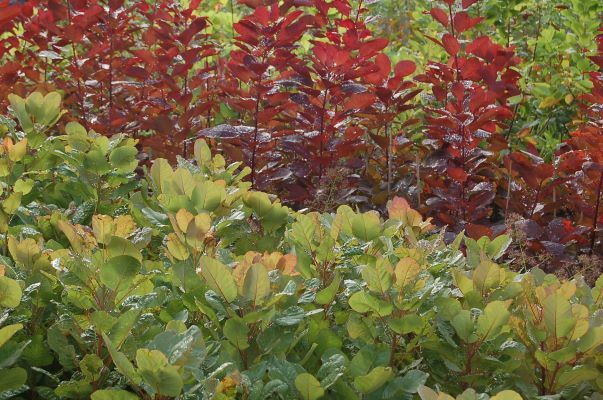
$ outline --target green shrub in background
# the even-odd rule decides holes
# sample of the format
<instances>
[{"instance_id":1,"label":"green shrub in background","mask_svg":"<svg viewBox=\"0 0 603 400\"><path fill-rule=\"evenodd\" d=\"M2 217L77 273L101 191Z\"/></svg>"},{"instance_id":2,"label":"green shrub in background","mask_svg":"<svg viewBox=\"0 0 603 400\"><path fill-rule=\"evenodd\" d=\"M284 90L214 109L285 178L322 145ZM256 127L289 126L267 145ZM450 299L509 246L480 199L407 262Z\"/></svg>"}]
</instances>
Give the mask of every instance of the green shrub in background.
<instances>
[{"instance_id":1,"label":"green shrub in background","mask_svg":"<svg viewBox=\"0 0 603 400\"><path fill-rule=\"evenodd\" d=\"M143 173L137 168L135 140L119 136L107 139L70 122L62 135L46 136L61 115L59 95L10 97L16 120L2 116L1 176L0 311L0 398L83 399L411 399L453 399L483 399L508 400L523 399L600 399L603 388L603 277L591 289L579 276L567 282L537 270L522 274L512 271L512 263L501 263L509 238L471 240L460 235L451 245L402 199L390 201L387 220L375 212L359 213L344 205L333 214L295 213L268 194L252 191L243 179L250 172L211 154L204 141L195 142L193 161L181 159L175 168L159 158Z\"/></svg>"}]
</instances>

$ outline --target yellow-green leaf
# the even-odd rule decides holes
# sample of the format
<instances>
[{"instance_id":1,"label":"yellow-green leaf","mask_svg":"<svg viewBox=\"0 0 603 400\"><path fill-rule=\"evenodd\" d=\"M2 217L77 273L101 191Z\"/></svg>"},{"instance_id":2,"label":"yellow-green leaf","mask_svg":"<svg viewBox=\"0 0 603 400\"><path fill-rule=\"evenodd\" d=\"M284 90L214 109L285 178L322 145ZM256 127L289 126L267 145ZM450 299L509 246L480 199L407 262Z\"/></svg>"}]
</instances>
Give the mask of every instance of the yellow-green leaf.
<instances>
[{"instance_id":1,"label":"yellow-green leaf","mask_svg":"<svg viewBox=\"0 0 603 400\"><path fill-rule=\"evenodd\" d=\"M324 395L325 391L321 386L319 381L312 375L307 373L302 373L296 377L295 382L295 386L300 393L301 397L305 400L315 400L320 398Z\"/></svg>"},{"instance_id":2,"label":"yellow-green leaf","mask_svg":"<svg viewBox=\"0 0 603 400\"><path fill-rule=\"evenodd\" d=\"M245 299L250 301L255 305L261 305L265 297L270 294L270 283L267 270L262 264L253 264L246 272L246 273L242 289L242 295Z\"/></svg>"},{"instance_id":3,"label":"yellow-green leaf","mask_svg":"<svg viewBox=\"0 0 603 400\"><path fill-rule=\"evenodd\" d=\"M17 332L23 328L23 324L13 324L0 328L0 347L1 347Z\"/></svg>"},{"instance_id":4,"label":"yellow-green leaf","mask_svg":"<svg viewBox=\"0 0 603 400\"><path fill-rule=\"evenodd\" d=\"M575 324L571 310L571 305L567 300L557 293L553 293L546 298L543 303L544 313L544 321L548 331L555 337L560 338L564 337L571 332Z\"/></svg>"},{"instance_id":5,"label":"yellow-green leaf","mask_svg":"<svg viewBox=\"0 0 603 400\"><path fill-rule=\"evenodd\" d=\"M391 379L394 375L393 371L390 367L378 366L365 375L356 377L354 380L354 385L360 392L364 394L368 394L373 392L381 387Z\"/></svg>"},{"instance_id":6,"label":"yellow-green leaf","mask_svg":"<svg viewBox=\"0 0 603 400\"><path fill-rule=\"evenodd\" d=\"M381 223L378 212L370 211L365 213L355 215L351 220L352 228L352 232L355 237L364 241L369 241L373 240L378 237L381 232Z\"/></svg>"},{"instance_id":7,"label":"yellow-green leaf","mask_svg":"<svg viewBox=\"0 0 603 400\"><path fill-rule=\"evenodd\" d=\"M226 301L231 302L235 300L237 296L237 288L230 269L219 261L207 256L202 256L200 261L199 274L205 281L209 287L211 289L226 300Z\"/></svg>"}]
</instances>

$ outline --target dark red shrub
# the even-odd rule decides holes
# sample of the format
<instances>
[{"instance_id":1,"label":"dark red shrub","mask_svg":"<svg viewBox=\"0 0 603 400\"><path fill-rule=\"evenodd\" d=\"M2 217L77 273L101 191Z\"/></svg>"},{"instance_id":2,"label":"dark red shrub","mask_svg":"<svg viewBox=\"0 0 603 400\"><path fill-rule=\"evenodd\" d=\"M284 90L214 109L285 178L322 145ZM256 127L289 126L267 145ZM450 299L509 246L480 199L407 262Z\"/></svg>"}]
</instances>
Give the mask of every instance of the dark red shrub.
<instances>
[{"instance_id":1,"label":"dark red shrub","mask_svg":"<svg viewBox=\"0 0 603 400\"><path fill-rule=\"evenodd\" d=\"M301 38L310 22L301 10L293 10L282 16L277 3L269 8L263 6L255 8L254 12L237 23L234 28L238 35L235 39L236 50L230 53L227 68L236 84L221 84L226 102L239 114L238 127L225 126L204 130L203 135L222 139L231 145L226 148L232 154L238 150L242 155L234 158L242 158L251 168L251 180L254 188L260 179L261 187L283 175L278 167L278 155L274 152L275 140L288 126L289 119L294 115L296 106L290 99L289 91L292 84L291 76L296 65L301 62L294 53Z\"/></svg>"},{"instance_id":2,"label":"dark red shrub","mask_svg":"<svg viewBox=\"0 0 603 400\"><path fill-rule=\"evenodd\" d=\"M159 133L162 138L143 139L143 147L152 147L161 154L171 157L181 152L182 141L203 127L217 106L209 81L219 81L214 75L216 48L204 31L208 25L207 18L192 15L201 1L192 1L186 10L177 3L165 0L152 3L140 2L85 0L62 1L51 0L36 5L36 12L23 14L20 19L26 31L18 38L28 44L24 46L10 37L2 43L3 55L11 61L0 70L0 75L7 90L22 93L36 89L44 91L57 89L63 92L64 104L71 109L71 114L87 127L103 134L125 133L137 136L146 132Z\"/></svg>"},{"instance_id":3,"label":"dark red shrub","mask_svg":"<svg viewBox=\"0 0 603 400\"><path fill-rule=\"evenodd\" d=\"M371 162L367 168L367 178L372 179L373 183L368 189L372 204L381 205L391 198L393 194L408 197L416 197L416 181L408 178L414 177L414 170L416 162L416 144L407 139L404 130L418 120L399 118L402 114L414 108L410 101L422 91L416 87L416 83L407 78L417 69L412 61L401 61L394 65L386 54L380 54L374 59L379 70L364 77L364 82L372 87L377 99L373 106L372 113L367 113L362 123L370 133L371 143L366 149L368 158Z\"/></svg>"},{"instance_id":4,"label":"dark red shrub","mask_svg":"<svg viewBox=\"0 0 603 400\"><path fill-rule=\"evenodd\" d=\"M480 18L471 18L467 7L476 2L464 2L457 8L454 1L443 1L448 10L435 7L429 13L449 31L439 39L431 38L434 42L443 47L449 56L447 64L435 62L429 64L424 74L416 79L431 86L435 102L427 110L427 134L432 151L425 161L422 173L428 195L426 210L435 217L439 223L451 226L454 230L467 229L470 234L482 235L489 232L484 228L490 223L493 211L492 206L501 174L498 167L498 152L507 146L499 132L504 123L512 114L507 105L507 99L519 93L517 82L520 74L512 68L520 62L511 48L506 48L494 43L487 37L479 37L464 44L464 33L480 22Z\"/></svg>"}]
</instances>

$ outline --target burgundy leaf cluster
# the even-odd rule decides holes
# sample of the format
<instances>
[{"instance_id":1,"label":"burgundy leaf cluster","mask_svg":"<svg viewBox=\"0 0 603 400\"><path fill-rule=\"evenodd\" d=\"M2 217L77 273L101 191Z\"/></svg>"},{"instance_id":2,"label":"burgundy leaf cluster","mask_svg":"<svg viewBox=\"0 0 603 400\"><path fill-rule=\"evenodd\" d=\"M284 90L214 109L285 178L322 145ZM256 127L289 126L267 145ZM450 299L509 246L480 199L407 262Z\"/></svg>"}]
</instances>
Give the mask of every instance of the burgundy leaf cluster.
<instances>
[{"instance_id":1,"label":"burgundy leaf cluster","mask_svg":"<svg viewBox=\"0 0 603 400\"><path fill-rule=\"evenodd\" d=\"M380 136L398 115L409 108L409 101L418 93L413 82L405 78L415 70L414 63L404 61L392 67L390 59L383 52L388 40L374 38L364 22L362 2L355 10L348 0L314 0L299 4L260 6L234 26L237 36L234 41L237 49L230 53L227 78L222 85L226 103L237 112L239 117L226 125L212 127L201 132L203 136L219 139L222 149L234 157L246 161L252 170L251 179L254 187L281 192L289 202L301 204L317 196L329 179L329 170L347 171L336 196L347 199L357 190L358 172L367 167L363 157L375 144L371 137ZM300 47L303 38L309 42L310 50L301 52ZM393 158L391 146L385 146L389 158Z\"/></svg>"},{"instance_id":2,"label":"burgundy leaf cluster","mask_svg":"<svg viewBox=\"0 0 603 400\"><path fill-rule=\"evenodd\" d=\"M50 0L36 5L36 13L31 12L31 4L21 5L21 9L10 22L3 26L4 31L14 30L17 23L24 24L24 33L18 36L10 35L0 42L0 58L4 61L0 69L0 83L4 93L15 92L25 94L34 90L60 90L71 114L90 129L109 135L120 132L141 136L143 145L169 157L180 153L184 139L205 126L217 107L216 90L208 90L216 80L216 48L205 31L208 26L207 18L193 15L200 1L192 1L186 10L173 1L139 2L84 0ZM159 136L145 137L145 132L157 133Z\"/></svg>"},{"instance_id":3,"label":"burgundy leaf cluster","mask_svg":"<svg viewBox=\"0 0 603 400\"><path fill-rule=\"evenodd\" d=\"M423 191L427 198L422 209L435 217L436 221L454 231L464 230L472 237L495 236L507 230L510 224L524 234L530 251L548 253L552 256L550 266L559 265L580 253L602 253L600 232L603 221L603 56L603 35L598 36L599 53L591 58L600 70L591 74L593 92L581 97L583 122L559 148L552 163L545 162L532 145L522 149L511 149L504 136L514 112L509 106L508 99L520 93L517 83L520 77L517 67L520 62L513 49L501 46L485 36L475 36L472 30L482 19L472 15L474 1L440 0L428 13L441 24L445 31L440 38L429 38L448 54L447 62L431 62L417 80L430 86L433 98L427 109L425 146L429 150L422 163L420 177L424 182Z\"/></svg>"},{"instance_id":4,"label":"burgundy leaf cluster","mask_svg":"<svg viewBox=\"0 0 603 400\"><path fill-rule=\"evenodd\" d=\"M519 94L517 82L521 75L513 68L520 62L512 48L506 48L492 42L490 38L483 36L471 38L468 33L482 18L471 18L469 7L476 2L464 1L458 6L454 0L440 1L445 8L436 5L429 13L447 30L440 38L429 38L443 48L449 56L446 63L430 62L424 73L416 79L430 85L434 99L433 105L428 108L426 134L428 138L427 145L431 150L423 165L422 176L427 194L426 210L441 223L448 225L457 231L465 229L472 235L482 235L489 232L487 227L492 219L494 202L500 177L497 157L500 150L507 147L504 138L500 133L505 121L513 116L507 104L507 98Z\"/></svg>"},{"instance_id":5,"label":"burgundy leaf cluster","mask_svg":"<svg viewBox=\"0 0 603 400\"><path fill-rule=\"evenodd\" d=\"M581 122L557 150L552 161L547 163L533 146L510 145L506 139L518 108L510 106L509 99L519 94L520 61L512 47L501 46L475 28L482 23L475 0L436 0L428 14L441 25L442 34L428 39L443 49L444 60L432 61L412 80L416 67L412 61L392 62L385 52L388 41L374 36L367 23L367 0L238 0L250 9L233 27L235 35L229 53L211 38L201 1L195 0L184 8L179 1L74 0L37 2L0 0L0 26L3 32L17 32L22 23L23 34L0 36L0 89L3 93L60 90L71 117L102 134L124 133L137 137L143 150L173 159L187 153L189 140L202 136L231 159L242 161L251 168L250 180L254 188L275 192L291 206L328 209L343 202L378 208L394 195L414 199L415 206L455 233L464 230L470 237L497 236L512 227L522 232L531 252L547 252L560 262L579 253L602 254L603 210L603 32L597 37L599 52L590 58L600 70L591 72L592 92L579 98ZM420 113L415 99L422 89L427 92Z\"/></svg>"}]
</instances>

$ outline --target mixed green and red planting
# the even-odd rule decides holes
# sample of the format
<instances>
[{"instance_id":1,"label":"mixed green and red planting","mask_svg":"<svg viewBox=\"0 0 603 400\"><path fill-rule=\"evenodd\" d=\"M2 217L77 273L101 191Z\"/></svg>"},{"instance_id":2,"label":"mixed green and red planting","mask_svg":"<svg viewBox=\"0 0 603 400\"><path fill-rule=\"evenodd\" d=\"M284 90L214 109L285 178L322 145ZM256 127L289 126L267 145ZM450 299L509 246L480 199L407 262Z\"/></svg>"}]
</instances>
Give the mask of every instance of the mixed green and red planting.
<instances>
[{"instance_id":1,"label":"mixed green and red planting","mask_svg":"<svg viewBox=\"0 0 603 400\"><path fill-rule=\"evenodd\" d=\"M603 384L603 4L595 0L421 0L405 2L394 0L49 0L45 2L0 0L0 399L407 399L438 400L601 399Z\"/></svg>"}]
</instances>

